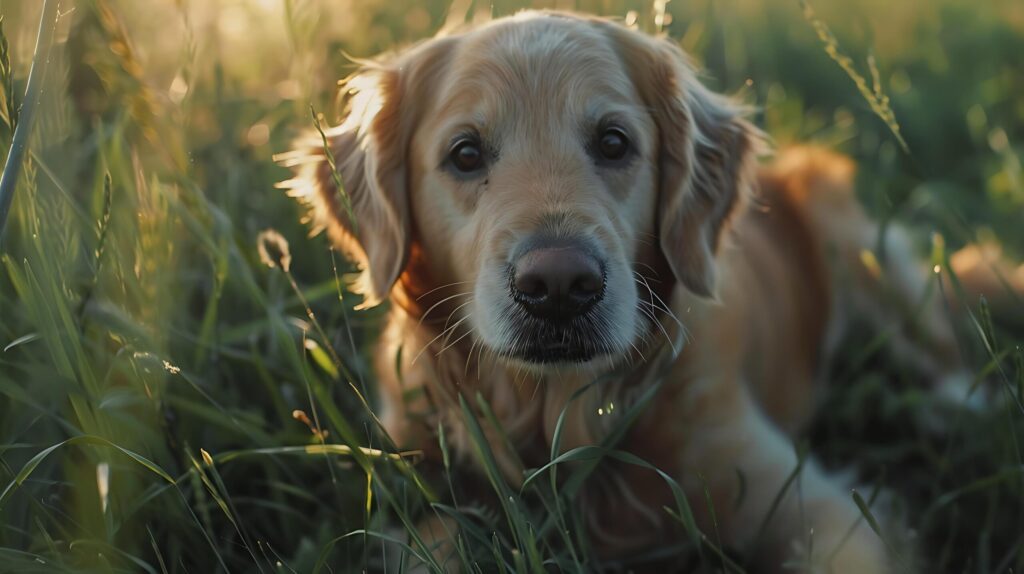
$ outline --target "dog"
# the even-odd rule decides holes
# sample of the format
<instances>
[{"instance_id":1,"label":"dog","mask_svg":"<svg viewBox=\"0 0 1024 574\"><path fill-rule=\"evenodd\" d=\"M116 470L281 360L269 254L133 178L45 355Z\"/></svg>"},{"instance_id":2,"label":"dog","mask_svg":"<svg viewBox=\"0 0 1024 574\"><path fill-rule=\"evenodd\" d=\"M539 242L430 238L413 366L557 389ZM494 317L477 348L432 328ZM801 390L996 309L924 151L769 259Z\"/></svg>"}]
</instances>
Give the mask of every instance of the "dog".
<instances>
[{"instance_id":1,"label":"dog","mask_svg":"<svg viewBox=\"0 0 1024 574\"><path fill-rule=\"evenodd\" d=\"M853 197L854 162L826 150L808 147L783 150L763 166L758 159L769 151L765 135L749 121L747 108L702 86L695 65L676 45L609 20L568 13L531 11L440 36L364 67L343 83L344 120L277 158L296 173L280 185L309 206L309 223L352 257L360 269L352 289L364 296L363 308L390 301L387 324L375 357L382 392L384 425L397 444L438 456L437 427L442 424L459 463L472 466L472 445L458 397L483 395L507 437L483 425L498 466L511 485L522 484L525 470L548 463L560 416L559 451L601 443L620 415L657 385L656 392L617 447L654 465L683 486L699 527L749 555L759 571L782 571L785 564L859 574L891 571L891 558L840 481L829 478L812 460L799 465L800 494L783 488L799 463L792 439L812 414L827 360L850 317L866 318L880 328L897 327L889 344L920 369L924 384L962 394L967 375L938 296L925 300L914 330L900 327L929 284L900 229L885 234L885 258L872 258L880 233ZM601 559L624 557L679 539L678 524L660 509L674 505L666 483L650 470L624 464L615 489L588 494L583 511ZM611 379L577 398L573 394L599 377Z\"/></svg>"}]
</instances>

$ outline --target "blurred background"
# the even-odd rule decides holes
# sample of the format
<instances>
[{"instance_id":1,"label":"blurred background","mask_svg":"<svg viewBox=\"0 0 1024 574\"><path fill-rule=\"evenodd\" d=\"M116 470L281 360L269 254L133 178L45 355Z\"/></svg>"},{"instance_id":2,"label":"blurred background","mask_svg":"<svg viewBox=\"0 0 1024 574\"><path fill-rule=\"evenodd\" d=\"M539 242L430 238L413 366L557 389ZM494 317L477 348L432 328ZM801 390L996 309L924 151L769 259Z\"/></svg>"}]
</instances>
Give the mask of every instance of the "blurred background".
<instances>
[{"instance_id":1,"label":"blurred background","mask_svg":"<svg viewBox=\"0 0 1024 574\"><path fill-rule=\"evenodd\" d=\"M357 300L340 289L350 265L299 223L303 210L272 185L289 175L270 160L312 123L310 105L333 125L336 81L357 69L350 59L371 57L429 37L445 24L478 21L532 7L572 9L618 17L646 31L672 36L705 68L707 84L758 107L755 119L780 145L811 141L850 154L859 162L858 193L872 215L910 227L925 261L944 264L944 254L967 243L997 241L1014 260L1024 259L1024 3L1019 0L673 0L477 1L467 0L66 0L61 3L33 137L0 252L0 572L53 572L376 571L407 567L398 547L381 547L379 534L403 538L401 519L423 511L423 493L407 475L378 460L313 452L304 445L382 446L349 379L374 399L367 359L384 310L352 311ZM986 415L942 412L885 355L876 333L859 333L846 340L824 414L807 435L811 448L831 468L848 470L903 518L904 557L933 572L1002 572L1024 568L1024 476L1021 449L1024 412L1013 406ZM33 54L42 2L0 0L3 33L0 148L6 158ZM979 375L1020 394L1024 381L1019 336L972 301L979 322L961 324L963 345ZM471 508L465 515L484 532L483 541L468 542L486 572L516 561L501 518ZM273 227L290 243L290 273L261 264L255 238ZM553 571L568 569L568 542L541 537L541 552ZM718 567L694 558L694 569Z\"/></svg>"}]
</instances>

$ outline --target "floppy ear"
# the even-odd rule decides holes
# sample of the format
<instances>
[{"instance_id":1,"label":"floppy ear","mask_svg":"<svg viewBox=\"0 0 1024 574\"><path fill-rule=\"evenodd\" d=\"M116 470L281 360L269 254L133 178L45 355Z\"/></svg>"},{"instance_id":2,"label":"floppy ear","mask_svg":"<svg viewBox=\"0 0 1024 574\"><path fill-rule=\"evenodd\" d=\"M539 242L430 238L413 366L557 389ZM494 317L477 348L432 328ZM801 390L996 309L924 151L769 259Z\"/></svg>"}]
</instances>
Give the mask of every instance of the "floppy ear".
<instances>
[{"instance_id":1,"label":"floppy ear","mask_svg":"<svg viewBox=\"0 0 1024 574\"><path fill-rule=\"evenodd\" d=\"M326 229L333 243L359 264L360 272L352 289L365 297L359 309L375 306L386 299L405 268L411 251L412 237L407 159L415 123L433 90L429 88L440 74L456 38L432 39L389 59L386 63L363 62L362 70L341 83L341 93L347 105L342 123L321 133L312 130L297 142L294 151L278 155L275 159L295 172L295 177L277 185L310 207L306 222L312 224L311 236Z\"/></svg>"},{"instance_id":2,"label":"floppy ear","mask_svg":"<svg viewBox=\"0 0 1024 574\"><path fill-rule=\"evenodd\" d=\"M296 142L294 151L274 157L279 163L294 170L295 177L277 185L310 207L305 221L312 226L311 236L326 229L333 243L357 263L361 270L352 290L365 297L359 308L373 307L386 298L405 266L410 249L410 221L405 162L409 128L402 120L402 81L397 67L375 66L365 69L342 83L342 91L349 96L347 112L342 124L324 130L324 137L317 131L312 131Z\"/></svg>"},{"instance_id":3,"label":"floppy ear","mask_svg":"<svg viewBox=\"0 0 1024 574\"><path fill-rule=\"evenodd\" d=\"M659 214L658 231L660 247L676 278L694 294L705 297L715 297L715 258L721 237L731 215L736 211L753 180L756 156L765 148L761 132L744 119L745 109L727 98L710 91L697 80L694 68L682 50L667 40L653 38L611 23L606 23L616 37L623 64L632 75L637 88L653 116L659 132Z\"/></svg>"}]
</instances>

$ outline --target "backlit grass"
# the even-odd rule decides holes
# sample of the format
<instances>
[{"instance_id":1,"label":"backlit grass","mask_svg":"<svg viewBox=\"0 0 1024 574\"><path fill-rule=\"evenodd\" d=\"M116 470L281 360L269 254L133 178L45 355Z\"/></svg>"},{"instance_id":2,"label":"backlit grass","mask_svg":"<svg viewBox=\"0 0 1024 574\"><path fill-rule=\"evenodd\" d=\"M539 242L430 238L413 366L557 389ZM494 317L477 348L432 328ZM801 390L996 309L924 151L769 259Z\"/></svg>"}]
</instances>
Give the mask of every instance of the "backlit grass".
<instances>
[{"instance_id":1,"label":"backlit grass","mask_svg":"<svg viewBox=\"0 0 1024 574\"><path fill-rule=\"evenodd\" d=\"M482 436L495 420L483 399L469 393L461 399L483 480L457 466L442 428L437 431L441 463L424 464L419 452L400 452L379 427L370 353L386 309L354 310L359 298L344 290L350 266L322 237L308 238L299 207L272 185L289 174L271 161L300 131L313 128L312 108L334 125L334 83L355 69L348 57L367 57L428 36L447 23L481 17L488 3L464 1L329 0L192 1L68 0L62 3L36 120L0 252L0 572L308 572L403 571L423 561L431 571L443 570L414 526L425 516L451 517L459 526L454 560L467 572L587 571L596 565L573 498L605 459L647 467L611 440L560 454L556 444L549 465L530 470L522 489L505 482ZM925 261L947 274L947 254L966 243L998 239L1011 257L1024 258L1024 57L1024 5L1015 0L881 0L796 2L579 0L558 5L622 17L651 32L663 30L706 66L710 85L760 107L756 119L780 144L810 140L849 153L859 161L858 193L880 220L911 226ZM1003 394L1002 406L984 414L940 404L914 384L914 376L884 353L886 334L859 329L844 341L819 418L796 448L857 479L857 499L870 525L876 512L900 518L902 526L876 525L900 563L929 572L1003 572L1024 570L1024 363L1020 306L988 310L980 301L967 301L974 315L957 319L961 343L980 382ZM0 151L8 155L33 53L41 3L0 0L5 41L0 48ZM745 571L753 565L693 524L692 509L676 482L664 475L677 500L667 511L683 525L679 542L637 560L670 560L698 571ZM497 16L532 5L524 0L495 0Z\"/></svg>"}]
</instances>

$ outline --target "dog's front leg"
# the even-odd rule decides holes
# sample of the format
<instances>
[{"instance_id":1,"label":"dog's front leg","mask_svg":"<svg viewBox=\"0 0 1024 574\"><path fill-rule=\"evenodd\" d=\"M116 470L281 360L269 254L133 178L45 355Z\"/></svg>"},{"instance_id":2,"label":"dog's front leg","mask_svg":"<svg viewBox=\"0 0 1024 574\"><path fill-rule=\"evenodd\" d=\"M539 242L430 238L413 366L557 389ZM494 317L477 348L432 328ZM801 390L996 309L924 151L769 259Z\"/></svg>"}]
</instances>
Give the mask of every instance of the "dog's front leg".
<instances>
[{"instance_id":1,"label":"dog's front leg","mask_svg":"<svg viewBox=\"0 0 1024 574\"><path fill-rule=\"evenodd\" d=\"M825 572L867 574L890 571L884 544L865 522L847 490L828 478L811 459L800 463L792 442L766 419L742 384L718 382L692 386L657 404L638 430L653 444L661 444L661 452L674 452L678 458L668 461L654 453L650 453L664 470L669 464L686 490L700 527L712 542L717 535L725 545L748 553L750 570L757 572ZM710 493L710 506L705 492Z\"/></svg>"}]
</instances>

